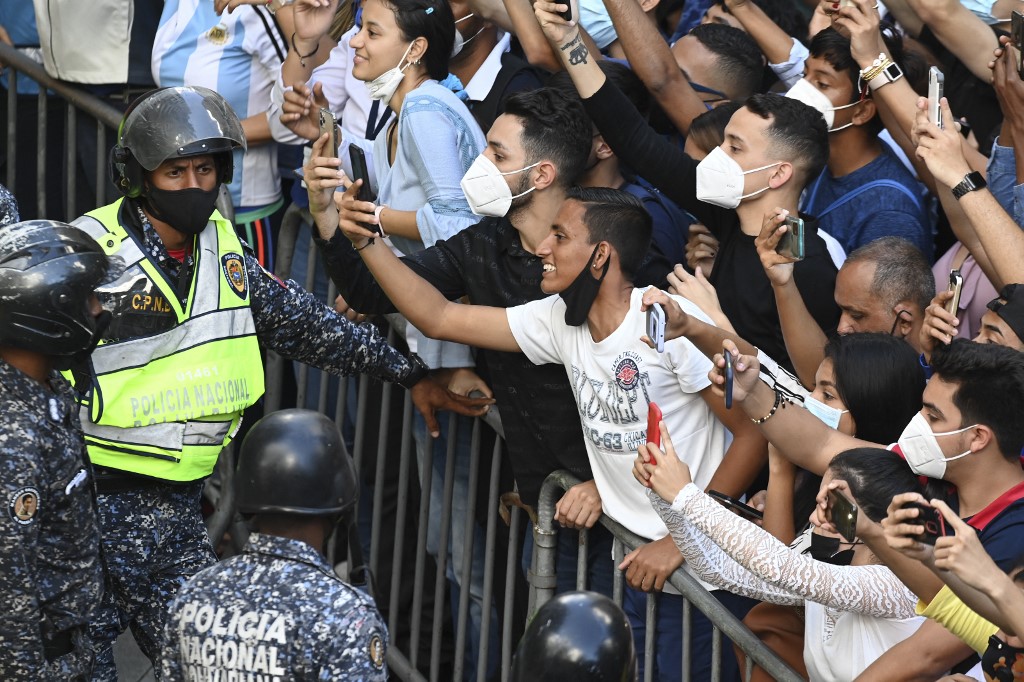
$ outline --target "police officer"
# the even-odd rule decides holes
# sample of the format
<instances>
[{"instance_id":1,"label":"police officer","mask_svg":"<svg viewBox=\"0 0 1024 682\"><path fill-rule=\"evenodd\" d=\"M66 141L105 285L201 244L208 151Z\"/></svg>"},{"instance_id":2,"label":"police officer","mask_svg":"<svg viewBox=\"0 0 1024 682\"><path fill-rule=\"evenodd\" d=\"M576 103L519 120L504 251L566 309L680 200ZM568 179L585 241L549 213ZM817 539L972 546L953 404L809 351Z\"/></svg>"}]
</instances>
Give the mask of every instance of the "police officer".
<instances>
[{"instance_id":1,"label":"police officer","mask_svg":"<svg viewBox=\"0 0 1024 682\"><path fill-rule=\"evenodd\" d=\"M624 612L611 600L605 596L594 592L568 592L553 598L540 608L525 632L514 656L510 678L514 682L564 682L568 680L583 682L635 682L637 675L632 633Z\"/></svg>"},{"instance_id":2,"label":"police officer","mask_svg":"<svg viewBox=\"0 0 1024 682\"><path fill-rule=\"evenodd\" d=\"M154 662L158 656L166 607L184 580L216 560L199 511L202 482L212 471L219 453L238 429L243 411L260 397L264 389L260 344L283 355L340 375L363 372L427 392L434 405L449 403L452 396L424 378L427 368L388 346L372 325L356 326L290 281L281 281L266 271L214 207L220 185L230 181L245 141L240 121L220 94L201 87L163 88L144 95L126 111L111 158L112 179L125 198L80 217L74 224L92 235L107 253L123 256L128 268L118 281L97 291L102 304L114 317L89 366L72 368L90 457L97 468L98 505L107 569L113 583L90 626L97 655L96 680L116 680L111 644L128 623L142 651ZM481 410L459 405L454 407L477 415Z\"/></svg>"},{"instance_id":3,"label":"police officer","mask_svg":"<svg viewBox=\"0 0 1024 682\"><path fill-rule=\"evenodd\" d=\"M89 353L106 319L93 292L97 284L118 277L124 266L107 257L91 238L67 224L36 219L0 228L0 505L0 600L5 614L0 619L0 680L82 679L91 672L92 654L85 631L88 617L102 590L98 523L83 439L71 388L56 370L65 368L73 356Z\"/></svg>"},{"instance_id":4,"label":"police officer","mask_svg":"<svg viewBox=\"0 0 1024 682\"><path fill-rule=\"evenodd\" d=\"M167 642L162 663L162 678L170 682L242 679L335 680L386 680L387 631L371 598L338 579L322 550L338 521L343 519L356 503L358 484L339 431L331 420L315 411L292 409L270 414L256 423L243 442L236 479L237 508L244 514L253 514L252 525L258 532L251 535L243 553L203 570L184 585L172 604L166 627Z\"/></svg>"}]
</instances>

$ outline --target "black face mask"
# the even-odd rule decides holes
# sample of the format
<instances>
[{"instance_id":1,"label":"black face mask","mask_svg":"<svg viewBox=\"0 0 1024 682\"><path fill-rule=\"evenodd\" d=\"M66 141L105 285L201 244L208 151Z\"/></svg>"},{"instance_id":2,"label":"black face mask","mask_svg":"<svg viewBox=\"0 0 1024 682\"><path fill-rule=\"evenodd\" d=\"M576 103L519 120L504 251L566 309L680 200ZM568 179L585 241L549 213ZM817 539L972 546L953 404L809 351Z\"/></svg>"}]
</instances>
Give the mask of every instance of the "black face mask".
<instances>
[{"instance_id":1,"label":"black face mask","mask_svg":"<svg viewBox=\"0 0 1024 682\"><path fill-rule=\"evenodd\" d=\"M1024 670L1024 648L1011 646L993 634L989 640L989 644L981 659L982 669L987 679L996 682L1012 682L1019 678L1014 672Z\"/></svg>"},{"instance_id":2,"label":"black face mask","mask_svg":"<svg viewBox=\"0 0 1024 682\"><path fill-rule=\"evenodd\" d=\"M168 191L149 186L144 198L147 207L154 217L166 223L180 232L190 235L200 234L207 225L213 212L219 192L219 186L209 191L198 188Z\"/></svg>"},{"instance_id":3,"label":"black face mask","mask_svg":"<svg viewBox=\"0 0 1024 682\"><path fill-rule=\"evenodd\" d=\"M861 544L860 542L850 543L842 543L839 537L830 537L812 532L810 548L806 552L815 560L834 565L845 566L851 564L854 554L853 546L845 550L840 550L841 544Z\"/></svg>"},{"instance_id":4,"label":"black face mask","mask_svg":"<svg viewBox=\"0 0 1024 682\"><path fill-rule=\"evenodd\" d=\"M600 245L598 243L585 267L570 285L559 294L566 305L564 318L567 325L574 326L580 326L585 322L590 309L598 294L602 282L608 271L610 264L610 259L606 261L605 265L599 278L595 279L590 272L591 265Z\"/></svg>"}]
</instances>

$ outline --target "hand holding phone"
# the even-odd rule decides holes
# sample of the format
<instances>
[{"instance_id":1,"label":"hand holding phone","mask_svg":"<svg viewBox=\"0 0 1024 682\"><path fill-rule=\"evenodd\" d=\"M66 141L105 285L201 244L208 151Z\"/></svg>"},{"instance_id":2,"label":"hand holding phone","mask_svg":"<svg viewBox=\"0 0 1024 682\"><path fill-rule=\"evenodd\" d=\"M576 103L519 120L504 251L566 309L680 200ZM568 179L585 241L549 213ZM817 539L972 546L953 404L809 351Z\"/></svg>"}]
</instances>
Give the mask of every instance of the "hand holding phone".
<instances>
[{"instance_id":1,"label":"hand holding phone","mask_svg":"<svg viewBox=\"0 0 1024 682\"><path fill-rule=\"evenodd\" d=\"M858 512L858 507L842 493L835 489L829 489L828 494L828 507L826 515L828 520L836 529L839 534L848 542L855 542Z\"/></svg>"},{"instance_id":2,"label":"hand holding phone","mask_svg":"<svg viewBox=\"0 0 1024 682\"><path fill-rule=\"evenodd\" d=\"M932 66L929 70L929 92L928 96L929 118L938 128L943 129L944 125L942 117L941 106L941 99L944 94L944 73L936 67Z\"/></svg>"},{"instance_id":3,"label":"hand holding phone","mask_svg":"<svg viewBox=\"0 0 1024 682\"><path fill-rule=\"evenodd\" d=\"M707 494L731 510L748 519L753 520L763 520L763 513L755 508L739 501L723 493L708 489Z\"/></svg>"},{"instance_id":4,"label":"hand holding phone","mask_svg":"<svg viewBox=\"0 0 1024 682\"><path fill-rule=\"evenodd\" d=\"M787 216L784 223L787 229L782 235L779 242L776 247L776 253L798 261L805 259L805 227L803 219L796 216Z\"/></svg>"},{"instance_id":5,"label":"hand holding phone","mask_svg":"<svg viewBox=\"0 0 1024 682\"><path fill-rule=\"evenodd\" d=\"M357 145L353 144L349 144L349 151L350 161L353 173L352 181L361 180L361 185L356 198L361 201L373 202L375 198L369 184L369 177L366 159L364 151ZM379 225L373 224L361 223L361 226L379 235L384 236L382 231Z\"/></svg>"},{"instance_id":6,"label":"hand holding phone","mask_svg":"<svg viewBox=\"0 0 1024 682\"><path fill-rule=\"evenodd\" d=\"M933 546L938 538L955 534L952 528L947 526L944 518L938 509L916 502L905 504L904 509L915 508L919 510L918 516L914 519L909 519L905 523L924 526L925 531L917 537L918 541Z\"/></svg>"},{"instance_id":7,"label":"hand holding phone","mask_svg":"<svg viewBox=\"0 0 1024 682\"><path fill-rule=\"evenodd\" d=\"M647 443L651 443L660 448L660 425L663 417L662 412L656 403L649 403L647 434ZM657 465L656 457L651 456L651 463Z\"/></svg>"},{"instance_id":8,"label":"hand holding phone","mask_svg":"<svg viewBox=\"0 0 1024 682\"><path fill-rule=\"evenodd\" d=\"M963 278L959 269L952 269L950 272L948 290L953 293L952 298L946 303L946 309L951 315L957 316L963 283Z\"/></svg>"},{"instance_id":9,"label":"hand holding phone","mask_svg":"<svg viewBox=\"0 0 1024 682\"><path fill-rule=\"evenodd\" d=\"M733 401L734 373L732 354L727 349L723 349L723 355L725 363L725 383L724 387L725 395L725 408L731 409Z\"/></svg>"},{"instance_id":10,"label":"hand holding phone","mask_svg":"<svg viewBox=\"0 0 1024 682\"><path fill-rule=\"evenodd\" d=\"M664 353L666 319L666 315L663 307L657 303L652 303L647 309L646 327L647 335L654 344L657 352Z\"/></svg>"}]
</instances>

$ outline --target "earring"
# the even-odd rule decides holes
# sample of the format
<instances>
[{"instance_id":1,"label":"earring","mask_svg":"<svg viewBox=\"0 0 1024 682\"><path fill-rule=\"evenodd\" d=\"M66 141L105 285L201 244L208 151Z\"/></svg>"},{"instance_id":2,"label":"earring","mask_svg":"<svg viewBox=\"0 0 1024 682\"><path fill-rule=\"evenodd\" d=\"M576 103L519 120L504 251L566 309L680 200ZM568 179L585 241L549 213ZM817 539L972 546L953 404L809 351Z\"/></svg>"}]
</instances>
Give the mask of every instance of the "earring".
<instances>
[{"instance_id":1,"label":"earring","mask_svg":"<svg viewBox=\"0 0 1024 682\"><path fill-rule=\"evenodd\" d=\"M413 64L418 66L419 65L421 64L421 60L419 59L418 59L414 61Z\"/></svg>"}]
</instances>

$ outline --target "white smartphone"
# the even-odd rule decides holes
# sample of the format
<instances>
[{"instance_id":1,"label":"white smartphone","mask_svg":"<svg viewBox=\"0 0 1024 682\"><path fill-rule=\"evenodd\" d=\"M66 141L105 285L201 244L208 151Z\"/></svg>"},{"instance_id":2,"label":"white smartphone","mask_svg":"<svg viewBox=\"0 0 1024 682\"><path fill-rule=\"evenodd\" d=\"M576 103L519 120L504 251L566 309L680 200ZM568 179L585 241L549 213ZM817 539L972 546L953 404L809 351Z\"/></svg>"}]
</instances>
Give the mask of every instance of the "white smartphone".
<instances>
[{"instance_id":1,"label":"white smartphone","mask_svg":"<svg viewBox=\"0 0 1024 682\"><path fill-rule=\"evenodd\" d=\"M656 350L660 353L664 352L666 317L664 310L659 303L654 303L648 308L646 322L647 335L655 345Z\"/></svg>"},{"instance_id":2,"label":"white smartphone","mask_svg":"<svg viewBox=\"0 0 1024 682\"><path fill-rule=\"evenodd\" d=\"M940 101L944 93L944 74L936 67L932 66L929 70L929 92L928 96L929 118L933 123L941 129L944 128L940 105Z\"/></svg>"}]
</instances>

